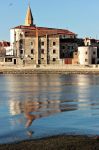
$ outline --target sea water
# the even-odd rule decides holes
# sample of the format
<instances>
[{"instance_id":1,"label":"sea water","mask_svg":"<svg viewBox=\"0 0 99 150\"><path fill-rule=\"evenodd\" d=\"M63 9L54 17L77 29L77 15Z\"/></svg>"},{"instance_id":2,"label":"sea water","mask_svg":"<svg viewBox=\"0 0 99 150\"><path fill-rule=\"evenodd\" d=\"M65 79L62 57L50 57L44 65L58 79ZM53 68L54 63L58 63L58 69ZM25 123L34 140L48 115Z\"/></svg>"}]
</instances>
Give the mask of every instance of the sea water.
<instances>
[{"instance_id":1,"label":"sea water","mask_svg":"<svg viewBox=\"0 0 99 150\"><path fill-rule=\"evenodd\" d=\"M69 134L76 135L74 134L92 135L99 135L99 75L80 75L58 74L34 74L32 75L0 75L0 144L5 143L10 143L25 140L42 138L57 135L65 134Z\"/></svg>"}]
</instances>

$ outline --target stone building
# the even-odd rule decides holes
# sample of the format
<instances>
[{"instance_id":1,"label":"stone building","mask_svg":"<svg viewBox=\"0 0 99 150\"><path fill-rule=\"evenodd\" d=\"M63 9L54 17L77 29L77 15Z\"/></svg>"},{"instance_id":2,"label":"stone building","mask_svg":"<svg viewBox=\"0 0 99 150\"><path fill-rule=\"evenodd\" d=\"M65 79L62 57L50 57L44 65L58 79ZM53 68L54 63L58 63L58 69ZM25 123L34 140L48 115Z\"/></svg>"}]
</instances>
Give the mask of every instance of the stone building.
<instances>
[{"instance_id":1,"label":"stone building","mask_svg":"<svg viewBox=\"0 0 99 150\"><path fill-rule=\"evenodd\" d=\"M41 64L47 65L45 64L60 64L61 60L68 56L66 55L68 54L64 54L69 52L70 54L68 55L72 55L72 53L77 46L77 45L74 41L75 38L76 40L76 34L68 30L62 29L51 28L45 27L39 27L34 24L33 18L30 6L29 5L27 12L25 21L25 25L21 25L13 28L10 30L11 48L12 46L14 53L15 58L16 56L16 64L21 64L28 65L32 64L36 65Z\"/></svg>"}]
</instances>

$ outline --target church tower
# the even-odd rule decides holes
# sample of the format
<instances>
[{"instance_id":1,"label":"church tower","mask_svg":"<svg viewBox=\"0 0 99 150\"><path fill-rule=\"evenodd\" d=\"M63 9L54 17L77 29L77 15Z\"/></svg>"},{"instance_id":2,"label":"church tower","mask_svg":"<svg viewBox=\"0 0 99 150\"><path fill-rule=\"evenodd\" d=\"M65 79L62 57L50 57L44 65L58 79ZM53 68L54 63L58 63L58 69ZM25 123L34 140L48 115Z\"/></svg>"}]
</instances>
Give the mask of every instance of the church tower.
<instances>
[{"instance_id":1,"label":"church tower","mask_svg":"<svg viewBox=\"0 0 99 150\"><path fill-rule=\"evenodd\" d=\"M33 22L33 18L30 6L28 6L27 13L26 13L25 26L33 26L34 25Z\"/></svg>"}]
</instances>

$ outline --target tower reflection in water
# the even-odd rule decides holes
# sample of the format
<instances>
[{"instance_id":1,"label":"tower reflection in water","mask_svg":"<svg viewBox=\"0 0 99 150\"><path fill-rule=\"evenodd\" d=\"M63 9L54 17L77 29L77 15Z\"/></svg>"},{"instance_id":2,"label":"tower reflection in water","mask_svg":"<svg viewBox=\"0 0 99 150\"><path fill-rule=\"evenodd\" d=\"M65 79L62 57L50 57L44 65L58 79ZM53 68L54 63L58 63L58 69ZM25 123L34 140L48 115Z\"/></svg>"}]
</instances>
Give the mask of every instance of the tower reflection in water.
<instances>
[{"instance_id":1,"label":"tower reflection in water","mask_svg":"<svg viewBox=\"0 0 99 150\"><path fill-rule=\"evenodd\" d=\"M26 100L23 102L16 100L18 101L14 100L10 100L10 113L11 115L15 115L24 114L26 119L27 119L27 121L25 125L27 127L29 127L35 119L41 118L42 117L46 117L56 113L59 113L63 111L75 110L77 109L77 105L73 104L75 105L72 104L72 105L68 103L63 105L60 100L51 100L43 99L43 101L40 100L39 102L39 100L35 98L34 100Z\"/></svg>"},{"instance_id":2,"label":"tower reflection in water","mask_svg":"<svg viewBox=\"0 0 99 150\"><path fill-rule=\"evenodd\" d=\"M65 93L67 86L67 84L65 88L64 84L64 80L59 76L53 75L53 77L48 75L36 75L32 76L26 76L28 77L21 76L23 77L14 76L14 79L13 76L8 80L6 80L10 82L9 87L11 97L8 101L9 109L10 116L15 116L19 115L20 116L22 114L23 119L25 115L26 121L25 123L24 122L24 118L23 121L21 121L27 128L32 125L32 122L36 119L43 117L46 117L52 115L56 113L59 113L63 111L76 110L78 109L77 103L71 103L74 102L67 99L66 98L66 93ZM14 125L12 124L11 124L12 126Z\"/></svg>"},{"instance_id":3,"label":"tower reflection in water","mask_svg":"<svg viewBox=\"0 0 99 150\"><path fill-rule=\"evenodd\" d=\"M59 128L64 127L63 131L66 126L67 129L70 128L72 129L77 128L77 130L81 130L81 126L85 130L89 130L88 128L94 129L97 131L96 127L98 123L97 118L99 107L99 97L98 93L99 81L99 76L87 75L53 75L36 74L32 75L25 75L3 76L3 80L1 77L1 86L0 90L1 98L0 109L3 110L1 114L0 112L2 126L1 133L5 133L5 132L9 133L13 138L13 134L18 132L19 136L23 135L24 140L24 132L26 135L26 131L30 131L35 131L35 135L34 133L33 136L38 135L43 135L39 131L46 128L45 132L43 132L47 134L51 131L48 129L59 131ZM69 112L61 113L64 111L71 111ZM48 118L51 114L53 117ZM92 117L92 116L94 117L94 122ZM44 119L42 117L48 117ZM82 122L84 118L84 123ZM29 132L29 136L31 133ZM57 115L52 115L55 114ZM96 121L95 119L96 116Z\"/></svg>"},{"instance_id":4,"label":"tower reflection in water","mask_svg":"<svg viewBox=\"0 0 99 150\"><path fill-rule=\"evenodd\" d=\"M35 100L26 100L23 102L14 100L10 100L10 114L15 116L16 115L24 114L24 115L26 119L25 123L25 127L27 128L32 125L33 121L36 119L43 117L48 116L52 114L57 113L61 111L60 106L60 101L56 100L58 101L54 100L46 100L42 102L37 100L38 99L33 99ZM33 131L32 133L29 128L27 132L29 136L32 136ZM22 119L21 122L22 124Z\"/></svg>"}]
</instances>

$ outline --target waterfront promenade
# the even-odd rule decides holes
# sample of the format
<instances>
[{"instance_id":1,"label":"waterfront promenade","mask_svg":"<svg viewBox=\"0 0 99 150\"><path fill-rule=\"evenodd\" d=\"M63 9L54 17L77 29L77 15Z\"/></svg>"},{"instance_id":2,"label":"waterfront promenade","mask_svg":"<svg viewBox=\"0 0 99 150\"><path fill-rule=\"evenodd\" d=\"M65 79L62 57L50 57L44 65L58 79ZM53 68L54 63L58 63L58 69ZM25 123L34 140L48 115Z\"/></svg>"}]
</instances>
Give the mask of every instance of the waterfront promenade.
<instances>
[{"instance_id":1,"label":"waterfront promenade","mask_svg":"<svg viewBox=\"0 0 99 150\"><path fill-rule=\"evenodd\" d=\"M27 74L42 73L50 73L54 74L52 73L71 74L99 74L99 65L91 65L87 66L77 65L41 65L27 66L23 66L19 65L21 66L15 65L17 66L0 66L0 74Z\"/></svg>"}]
</instances>

